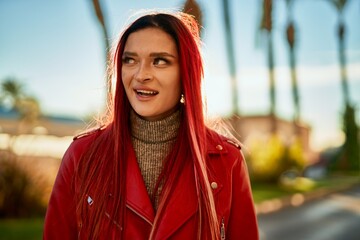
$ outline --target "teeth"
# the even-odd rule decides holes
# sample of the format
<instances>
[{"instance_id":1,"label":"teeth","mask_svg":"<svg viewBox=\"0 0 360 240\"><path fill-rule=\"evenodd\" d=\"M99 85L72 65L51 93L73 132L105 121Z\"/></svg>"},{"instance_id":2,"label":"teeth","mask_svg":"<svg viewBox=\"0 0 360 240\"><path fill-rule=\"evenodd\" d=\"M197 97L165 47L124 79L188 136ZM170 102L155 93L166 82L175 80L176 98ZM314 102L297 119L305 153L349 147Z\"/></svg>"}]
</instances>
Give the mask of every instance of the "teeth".
<instances>
[{"instance_id":1,"label":"teeth","mask_svg":"<svg viewBox=\"0 0 360 240\"><path fill-rule=\"evenodd\" d=\"M155 95L158 93L155 91L141 90L136 90L137 93L147 95Z\"/></svg>"}]
</instances>

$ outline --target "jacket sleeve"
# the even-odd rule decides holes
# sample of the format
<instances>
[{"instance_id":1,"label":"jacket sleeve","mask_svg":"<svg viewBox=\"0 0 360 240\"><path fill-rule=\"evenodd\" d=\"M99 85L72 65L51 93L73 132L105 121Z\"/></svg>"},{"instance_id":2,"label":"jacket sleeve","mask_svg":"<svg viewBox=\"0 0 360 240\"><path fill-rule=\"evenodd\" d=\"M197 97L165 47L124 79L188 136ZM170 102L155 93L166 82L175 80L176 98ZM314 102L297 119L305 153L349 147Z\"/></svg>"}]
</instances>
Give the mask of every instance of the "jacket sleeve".
<instances>
[{"instance_id":1,"label":"jacket sleeve","mask_svg":"<svg viewBox=\"0 0 360 240\"><path fill-rule=\"evenodd\" d=\"M243 156L241 152L239 160L236 162L233 170L232 189L232 199L231 208L228 225L227 231L226 233L227 239L234 240L232 239L251 240L258 240L259 238L258 228L256 215L253 201L249 177L247 167Z\"/></svg>"},{"instance_id":2,"label":"jacket sleeve","mask_svg":"<svg viewBox=\"0 0 360 240\"><path fill-rule=\"evenodd\" d=\"M72 186L73 182L73 176L75 167L74 144L71 144L64 156L57 175L50 198L46 214L43 235L43 239L49 239L53 240L60 239L77 239L77 232L76 213L74 187Z\"/></svg>"}]
</instances>

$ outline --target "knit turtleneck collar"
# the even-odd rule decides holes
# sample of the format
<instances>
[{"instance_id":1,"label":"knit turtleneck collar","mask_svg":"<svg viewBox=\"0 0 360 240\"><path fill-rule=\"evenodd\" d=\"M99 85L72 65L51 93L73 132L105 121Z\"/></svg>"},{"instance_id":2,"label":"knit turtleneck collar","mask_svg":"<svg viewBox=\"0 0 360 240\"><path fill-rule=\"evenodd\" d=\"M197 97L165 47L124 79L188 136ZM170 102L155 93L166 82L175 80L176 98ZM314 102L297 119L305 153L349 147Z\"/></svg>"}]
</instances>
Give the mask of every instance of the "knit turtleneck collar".
<instances>
[{"instance_id":1,"label":"knit turtleneck collar","mask_svg":"<svg viewBox=\"0 0 360 240\"><path fill-rule=\"evenodd\" d=\"M159 143L168 141L173 140L177 137L180 124L180 109L170 115L162 119L154 121L149 121L142 118L132 110L130 114L131 130L132 137L133 137L143 142L150 143Z\"/></svg>"}]
</instances>

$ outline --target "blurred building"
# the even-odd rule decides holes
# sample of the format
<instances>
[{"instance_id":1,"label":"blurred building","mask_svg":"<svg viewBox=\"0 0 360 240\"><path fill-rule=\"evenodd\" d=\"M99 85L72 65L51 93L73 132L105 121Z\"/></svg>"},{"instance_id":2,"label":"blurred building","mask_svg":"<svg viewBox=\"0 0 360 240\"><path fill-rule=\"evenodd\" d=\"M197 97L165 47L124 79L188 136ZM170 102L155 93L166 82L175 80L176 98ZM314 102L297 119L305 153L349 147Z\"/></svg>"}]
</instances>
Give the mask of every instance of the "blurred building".
<instances>
[{"instance_id":1,"label":"blurred building","mask_svg":"<svg viewBox=\"0 0 360 240\"><path fill-rule=\"evenodd\" d=\"M272 134L273 122L274 120L276 123L276 134L281 138L285 145L290 143L297 137L300 139L304 153L308 161L307 163L310 164L317 160L318 154L314 152L310 145L311 126L301 123L296 123L276 117L273 118L269 115L252 115L248 116L233 116L225 120L229 123L235 134L234 134L241 142L245 143L254 138L266 138Z\"/></svg>"},{"instance_id":2,"label":"blurred building","mask_svg":"<svg viewBox=\"0 0 360 240\"><path fill-rule=\"evenodd\" d=\"M74 136L85 130L87 126L84 121L73 117L53 116L45 116L43 115L35 121L30 123L21 120L19 114L15 111L8 110L0 107L0 150L11 150L18 156L50 158L61 158L71 142Z\"/></svg>"},{"instance_id":3,"label":"blurred building","mask_svg":"<svg viewBox=\"0 0 360 240\"><path fill-rule=\"evenodd\" d=\"M0 108L0 135L23 135L23 146L25 142L30 142L30 140L25 140L25 136L32 137L32 143L36 135L37 142L44 141L48 142L67 137L66 145L71 141L72 137L87 129L87 125L84 121L74 117L52 116L42 116L35 122L30 124L21 122L17 112ZM223 120L229 124L233 131L233 135L246 145L248 141L254 138L263 138L271 135L274 118L266 115L254 115L252 116L234 116ZM318 155L310 148L310 141L311 127L305 124L294 124L294 122L278 118L275 118L277 128L276 132L285 144L290 144L296 136L300 139L307 161L307 165L317 161ZM32 145L28 144L28 149L41 149L41 147L36 147L33 142ZM67 146L64 146L58 151L60 156ZM53 145L58 145L54 143Z\"/></svg>"},{"instance_id":4,"label":"blurred building","mask_svg":"<svg viewBox=\"0 0 360 240\"><path fill-rule=\"evenodd\" d=\"M51 135L59 137L68 136L73 136L84 130L86 126L85 122L77 118L72 117L56 116L48 116L44 115L39 118L36 122L26 123L20 120L20 116L16 111L0 108L0 133L8 134L12 135L23 134L30 134Z\"/></svg>"}]
</instances>

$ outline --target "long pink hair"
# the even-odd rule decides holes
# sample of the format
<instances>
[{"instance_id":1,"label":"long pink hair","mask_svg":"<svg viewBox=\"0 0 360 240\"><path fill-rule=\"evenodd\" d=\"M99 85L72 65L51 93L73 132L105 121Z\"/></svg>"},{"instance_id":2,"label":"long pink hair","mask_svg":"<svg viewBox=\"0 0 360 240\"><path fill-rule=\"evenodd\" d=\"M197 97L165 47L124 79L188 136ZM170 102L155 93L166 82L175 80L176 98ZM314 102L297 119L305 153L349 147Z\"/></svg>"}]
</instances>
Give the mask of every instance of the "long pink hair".
<instances>
[{"instance_id":1,"label":"long pink hair","mask_svg":"<svg viewBox=\"0 0 360 240\"><path fill-rule=\"evenodd\" d=\"M117 222L120 228L126 227L126 221L124 217L126 193L125 189L126 163L128 156L127 148L131 142L129 118L131 107L126 95L121 79L122 57L126 41L131 33L143 29L153 27L161 29L170 35L176 43L179 55L182 89L186 102L181 108L181 122L178 136L174 147L167 158L166 163L158 181L157 188L160 182L164 182L161 197L150 238L151 240L157 229L159 220L164 216L167 202L173 191L174 184L179 177L185 160L191 159L194 166L195 176L195 182L197 187L199 212L198 236L199 240L204 232L213 239L219 239L219 224L216 214L214 200L209 182L206 164L206 130L203 113L203 105L201 91L201 81L203 77L203 66L199 46L198 26L193 17L182 13L173 14L165 13L151 13L137 19L124 31L116 47L113 58L112 70L113 76L116 80L115 94L113 101L109 103L108 122L104 130L99 135L86 153L81 158L75 180L80 182L78 194L77 215L82 221L82 229L89 233L92 239L98 238L101 229L100 223L106 209L106 199L109 192L113 193L113 198L118 200L109 216L120 216ZM90 190L97 202L90 214L87 208L87 204L85 200Z\"/></svg>"}]
</instances>

